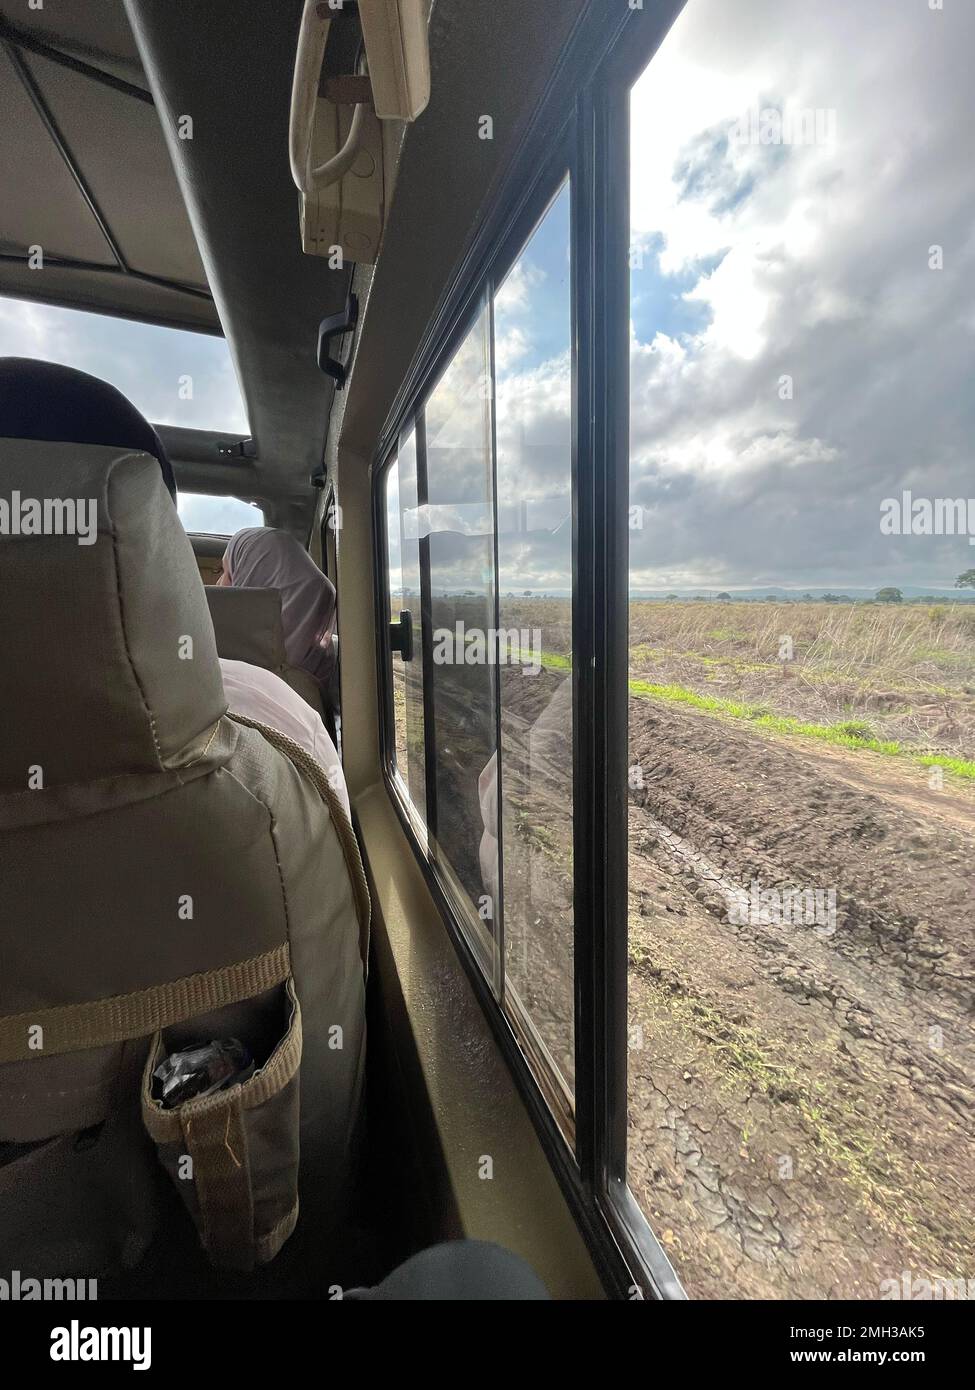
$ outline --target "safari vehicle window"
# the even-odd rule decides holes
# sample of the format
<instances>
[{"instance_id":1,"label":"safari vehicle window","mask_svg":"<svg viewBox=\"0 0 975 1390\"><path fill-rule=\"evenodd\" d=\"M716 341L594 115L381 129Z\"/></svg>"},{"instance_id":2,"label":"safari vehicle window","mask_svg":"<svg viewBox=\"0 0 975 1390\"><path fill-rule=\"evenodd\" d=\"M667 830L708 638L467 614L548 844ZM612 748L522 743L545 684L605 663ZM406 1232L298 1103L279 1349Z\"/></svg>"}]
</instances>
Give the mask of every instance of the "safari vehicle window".
<instances>
[{"instance_id":1,"label":"safari vehicle window","mask_svg":"<svg viewBox=\"0 0 975 1390\"><path fill-rule=\"evenodd\" d=\"M563 182L489 284L462 339L448 357L420 412L403 433L384 480L390 620L409 612L414 655L393 662L391 763L398 787L427 825L427 850L486 978L553 1090L566 1132L571 1135L571 1086L574 1073L573 990L571 603L571 353L569 185Z\"/></svg>"},{"instance_id":2,"label":"safari vehicle window","mask_svg":"<svg viewBox=\"0 0 975 1390\"><path fill-rule=\"evenodd\" d=\"M265 522L264 512L257 505L231 496L216 496L180 492L178 498L178 511L186 532L229 537L240 529L263 526Z\"/></svg>"},{"instance_id":3,"label":"safari vehicle window","mask_svg":"<svg viewBox=\"0 0 975 1390\"><path fill-rule=\"evenodd\" d=\"M883 1277L914 1269L956 1270L975 1233L975 1207L959 1186L973 1083L969 1010L973 721L970 698L975 648L968 437L972 172L956 136L972 115L963 45L933 5L693 0L618 14L595 56L574 49L576 121L559 132L555 116L509 175L504 208L467 258L435 346L422 345L375 515L387 529L390 608L414 614L412 662L387 654L391 787L423 808L448 920L475 946L490 1017L513 1024L515 1074L530 1069L550 1108L533 1111L547 1137L553 1112L579 1163L559 1169L567 1190L608 1225L643 1288L668 1297L887 1298ZM515 247L510 229L561 134L571 153Z\"/></svg>"},{"instance_id":4,"label":"safari vehicle window","mask_svg":"<svg viewBox=\"0 0 975 1390\"><path fill-rule=\"evenodd\" d=\"M249 426L226 340L219 336L154 325L116 317L0 297L0 354L47 360L73 367L107 381L121 391L153 424L248 434Z\"/></svg>"}]
</instances>

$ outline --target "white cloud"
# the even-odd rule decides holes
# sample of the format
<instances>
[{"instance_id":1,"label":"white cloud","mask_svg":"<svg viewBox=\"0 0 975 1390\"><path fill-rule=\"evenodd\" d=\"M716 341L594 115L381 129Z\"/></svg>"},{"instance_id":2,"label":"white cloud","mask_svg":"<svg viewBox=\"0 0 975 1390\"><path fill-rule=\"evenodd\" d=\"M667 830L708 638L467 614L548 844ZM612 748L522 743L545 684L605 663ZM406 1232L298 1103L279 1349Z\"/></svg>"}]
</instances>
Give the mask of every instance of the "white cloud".
<instances>
[{"instance_id":1,"label":"white cloud","mask_svg":"<svg viewBox=\"0 0 975 1390\"><path fill-rule=\"evenodd\" d=\"M970 389L975 271L975 182L965 136L975 117L966 53L975 48L975 6L938 13L908 0L739 0L692 0L632 95L632 240L665 278L667 294L648 296L646 275L631 346L631 474L634 499L648 507L648 526L630 539L635 587L672 583L776 583L906 582L949 585L966 560L964 540L893 548L878 535L878 502L908 479L929 495L969 495L975 417ZM780 146L729 142L728 131L743 112L774 104L832 112L836 137L819 145ZM673 295L688 311L679 330L657 322ZM945 271L928 270L928 247L945 244ZM783 376L793 379L791 399L778 392Z\"/></svg>"},{"instance_id":2,"label":"white cloud","mask_svg":"<svg viewBox=\"0 0 975 1390\"><path fill-rule=\"evenodd\" d=\"M511 315L525 312L532 303L532 291L546 279L544 269L519 258L495 293L495 310L500 315Z\"/></svg>"},{"instance_id":3,"label":"white cloud","mask_svg":"<svg viewBox=\"0 0 975 1390\"><path fill-rule=\"evenodd\" d=\"M247 434L248 422L226 342L221 338L28 302L0 298L0 355L29 357L61 363L85 371L116 386L153 423Z\"/></svg>"}]
</instances>

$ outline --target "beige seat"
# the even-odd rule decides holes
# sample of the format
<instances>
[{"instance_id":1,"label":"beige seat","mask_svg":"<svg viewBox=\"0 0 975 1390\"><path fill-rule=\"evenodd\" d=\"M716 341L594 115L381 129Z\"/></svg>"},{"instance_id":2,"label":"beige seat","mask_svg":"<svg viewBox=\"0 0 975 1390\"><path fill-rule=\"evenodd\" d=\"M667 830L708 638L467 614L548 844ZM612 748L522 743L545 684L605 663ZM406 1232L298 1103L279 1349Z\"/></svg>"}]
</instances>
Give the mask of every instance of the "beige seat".
<instances>
[{"instance_id":1,"label":"beige seat","mask_svg":"<svg viewBox=\"0 0 975 1390\"><path fill-rule=\"evenodd\" d=\"M288 665L282 623L281 595L279 590L208 585L205 591L214 630L217 653L222 658L246 662L268 670L279 676L318 713L322 714L322 702L318 684L308 671Z\"/></svg>"},{"instance_id":2,"label":"beige seat","mask_svg":"<svg viewBox=\"0 0 975 1390\"><path fill-rule=\"evenodd\" d=\"M340 1214L360 1105L365 1043L364 983L369 901L351 828L308 756L228 718L211 623L194 557L154 459L115 448L0 439L0 499L96 499L97 542L80 546L73 535L0 535L0 1200L0 1247L6 1267L30 1275L90 1276L137 1262L153 1236L161 1190L172 1178L215 1264L244 1270L271 1259L295 1226L300 1185L302 1228L317 1242ZM259 1069L248 1082L174 1110L161 1109L150 1072L165 1053L231 1035L249 1044Z\"/></svg>"}]
</instances>

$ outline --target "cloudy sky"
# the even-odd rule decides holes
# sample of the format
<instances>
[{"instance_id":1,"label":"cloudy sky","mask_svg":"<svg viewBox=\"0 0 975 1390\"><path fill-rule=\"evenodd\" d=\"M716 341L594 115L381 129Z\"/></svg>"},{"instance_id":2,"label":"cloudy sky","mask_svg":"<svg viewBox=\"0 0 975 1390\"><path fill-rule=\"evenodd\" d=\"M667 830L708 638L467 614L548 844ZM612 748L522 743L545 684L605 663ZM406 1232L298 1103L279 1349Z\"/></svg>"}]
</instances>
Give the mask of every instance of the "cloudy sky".
<instances>
[{"instance_id":1,"label":"cloudy sky","mask_svg":"<svg viewBox=\"0 0 975 1390\"><path fill-rule=\"evenodd\" d=\"M632 236L637 266L632 275L631 495L644 509L642 531L631 533L632 586L875 586L891 583L949 586L975 559L965 537L888 537L879 533L880 502L904 489L929 497L974 496L975 174L970 135L975 117L970 63L975 47L975 4L951 0L938 12L919 0L691 0L632 95ZM750 109L820 110L824 144L751 144L736 138ZM944 246L944 270L928 268L932 245Z\"/></svg>"},{"instance_id":2,"label":"cloudy sky","mask_svg":"<svg viewBox=\"0 0 975 1390\"><path fill-rule=\"evenodd\" d=\"M225 340L219 338L0 297L0 354L41 358L79 368L114 384L154 423L248 433L248 422ZM229 533L258 519L254 508L236 500L186 496L180 498L180 513L188 529Z\"/></svg>"},{"instance_id":3,"label":"cloudy sky","mask_svg":"<svg viewBox=\"0 0 975 1390\"><path fill-rule=\"evenodd\" d=\"M765 587L870 588L891 584L947 588L975 559L965 537L885 536L880 531L881 502L904 489L929 499L973 496L975 316L975 85L970 70L975 41L974 0L834 0L691 0L632 93L631 495L642 527L630 532L633 589ZM498 294L495 302L502 590L567 588L569 354L567 193L562 192ZM246 431L247 423L226 347L221 340L0 300L0 350L71 362L115 382L156 422ZM439 511L414 523L442 534L443 580L449 584L454 553L468 582L478 582L486 503L482 404L457 394L484 356L475 344L469 365L442 384L438 435L443 452ZM750 112L811 113L813 138L776 143L746 140ZM943 248L943 269L930 268L931 247ZM193 377L193 399L181 398L180 378Z\"/></svg>"},{"instance_id":4,"label":"cloudy sky","mask_svg":"<svg viewBox=\"0 0 975 1390\"><path fill-rule=\"evenodd\" d=\"M881 503L908 488L916 498L973 497L975 314L975 86L969 69L975 48L975 3L954 0L932 10L928 0L691 0L631 95L631 499L640 528L631 530L631 589L948 587L975 559L966 537L881 534ZM495 303L502 590L568 588L568 446L569 372L567 197L555 202ZM480 530L475 497L484 498L484 464L454 429L440 432L455 447L452 502L420 523L459 536ZM943 269L930 268L931 247L943 247ZM776 144L776 112L786 126Z\"/></svg>"}]
</instances>

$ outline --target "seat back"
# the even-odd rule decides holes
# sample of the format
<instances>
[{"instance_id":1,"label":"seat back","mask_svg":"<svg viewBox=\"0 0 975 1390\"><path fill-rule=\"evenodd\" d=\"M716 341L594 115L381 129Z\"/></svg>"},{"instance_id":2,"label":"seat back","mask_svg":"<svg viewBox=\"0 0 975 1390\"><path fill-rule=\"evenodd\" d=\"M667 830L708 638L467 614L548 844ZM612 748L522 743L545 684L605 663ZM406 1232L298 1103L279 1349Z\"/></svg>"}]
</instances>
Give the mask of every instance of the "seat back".
<instances>
[{"instance_id":1,"label":"seat back","mask_svg":"<svg viewBox=\"0 0 975 1390\"><path fill-rule=\"evenodd\" d=\"M318 684L308 671L288 665L283 631L281 595L277 589L207 585L205 592L213 625L218 655L222 658L247 662L273 672L280 677L318 713L322 714L322 702Z\"/></svg>"},{"instance_id":2,"label":"seat back","mask_svg":"<svg viewBox=\"0 0 975 1390\"><path fill-rule=\"evenodd\" d=\"M154 458L114 448L0 439L0 709L5 734L0 743L0 1246L10 1267L35 1275L92 1276L138 1261L151 1239L168 1172L215 1264L244 1270L271 1259L295 1227L300 1185L303 1228L320 1242L341 1213L360 1101L364 1055L364 938L361 866L347 822L311 774L259 733L228 718L210 615L195 560ZM174 1050L236 1037L254 1054L254 1076L208 1097L164 1110L152 1072ZM70 533L84 516L92 522L87 537Z\"/></svg>"}]
</instances>

